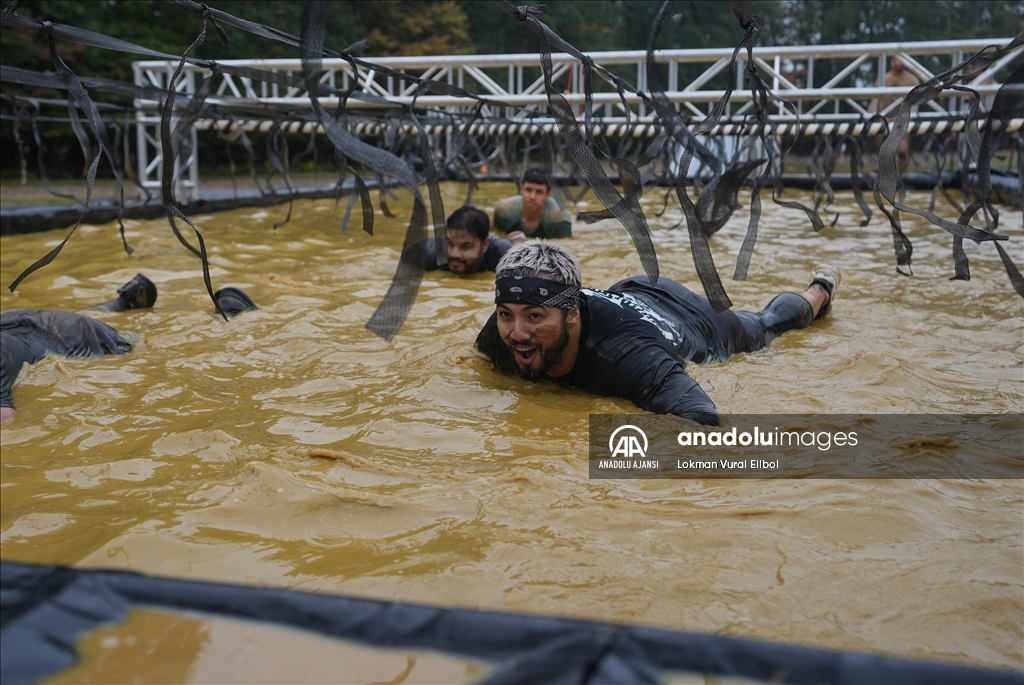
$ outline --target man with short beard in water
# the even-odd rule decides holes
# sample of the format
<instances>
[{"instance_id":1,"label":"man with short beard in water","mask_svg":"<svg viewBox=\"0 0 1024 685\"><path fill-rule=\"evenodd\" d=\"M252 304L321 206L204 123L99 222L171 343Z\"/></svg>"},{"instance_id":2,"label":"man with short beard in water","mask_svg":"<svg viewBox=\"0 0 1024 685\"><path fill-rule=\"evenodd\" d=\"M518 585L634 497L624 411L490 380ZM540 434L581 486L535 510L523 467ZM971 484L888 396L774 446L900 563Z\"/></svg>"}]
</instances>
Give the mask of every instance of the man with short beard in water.
<instances>
[{"instance_id":1,"label":"man with short beard in water","mask_svg":"<svg viewBox=\"0 0 1024 685\"><path fill-rule=\"evenodd\" d=\"M510 242L503 239L491 237L489 233L490 222L486 213L472 206L463 206L452 213L448 218L446 224L446 236L447 264L437 265L436 239L429 238L414 245L403 252L402 260L408 263L421 264L424 271L443 270L462 275L468 275L482 271L494 271L499 260L511 246Z\"/></svg>"},{"instance_id":2,"label":"man with short beard in water","mask_svg":"<svg viewBox=\"0 0 1024 685\"><path fill-rule=\"evenodd\" d=\"M677 415L707 425L720 424L715 404L684 370L684 362L724 361L734 354L759 350L784 331L806 328L828 311L840 280L838 271L830 267L816 267L811 284L804 292L779 294L761 312L727 311L716 314L708 301L665 277L654 288L646 277L634 277L616 283L606 291L582 289L580 265L570 251L557 244L541 240L513 246L500 261L496 270L496 309L476 339L476 346L502 370L533 381L552 379L601 395L625 398L651 412Z\"/></svg>"}]
</instances>

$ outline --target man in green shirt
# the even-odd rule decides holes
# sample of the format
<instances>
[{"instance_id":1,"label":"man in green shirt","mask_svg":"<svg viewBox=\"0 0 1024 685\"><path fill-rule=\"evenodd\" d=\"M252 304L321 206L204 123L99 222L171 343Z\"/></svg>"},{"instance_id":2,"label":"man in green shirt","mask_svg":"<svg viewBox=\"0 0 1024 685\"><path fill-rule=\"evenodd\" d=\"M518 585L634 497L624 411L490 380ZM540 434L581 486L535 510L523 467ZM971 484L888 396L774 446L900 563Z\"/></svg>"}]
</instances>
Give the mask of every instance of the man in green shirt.
<instances>
[{"instance_id":1,"label":"man in green shirt","mask_svg":"<svg viewBox=\"0 0 1024 685\"><path fill-rule=\"evenodd\" d=\"M572 236L571 217L565 210L559 207L553 196L546 172L539 168L531 168L525 172L520 187L520 195L501 200L494 208L493 226L495 230L508 234L509 240L513 243L521 242L527 238L566 238Z\"/></svg>"}]
</instances>

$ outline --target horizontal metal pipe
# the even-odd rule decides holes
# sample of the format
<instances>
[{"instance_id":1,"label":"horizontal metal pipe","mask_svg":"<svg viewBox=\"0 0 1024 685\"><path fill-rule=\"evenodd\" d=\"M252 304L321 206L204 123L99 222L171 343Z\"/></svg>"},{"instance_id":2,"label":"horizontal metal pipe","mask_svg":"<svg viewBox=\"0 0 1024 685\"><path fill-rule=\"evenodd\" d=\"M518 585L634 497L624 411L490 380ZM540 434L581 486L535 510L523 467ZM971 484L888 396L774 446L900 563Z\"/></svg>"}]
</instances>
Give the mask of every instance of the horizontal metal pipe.
<instances>
[{"instance_id":1,"label":"horizontal metal pipe","mask_svg":"<svg viewBox=\"0 0 1024 685\"><path fill-rule=\"evenodd\" d=\"M887 123L876 122L827 122L773 123L764 127L765 136L800 136L833 135L872 136L886 133ZM474 123L469 130L469 135L512 135L533 136L558 134L558 126L553 122L525 122L521 123ZM662 126L654 122L636 125L602 123L592 126L591 132L594 137L611 136L653 137L662 131ZM275 122L268 120L246 120L241 122L224 119L206 119L195 122L196 130L215 130L228 133L240 127L246 131L269 131ZM932 119L911 121L907 130L909 135L938 134L963 131L964 120ZM712 136L745 136L755 134L760 127L750 123L726 123L715 127L705 135ZM309 134L315 126L318 133L323 133L323 127L312 122L294 121L280 125L284 132ZM389 128L379 122L361 122L352 126L351 132L356 135L377 135ZM423 128L428 135L452 135L464 130L464 126L424 124ZM411 124L400 124L393 130L400 135L419 135L416 127ZM1009 121L1006 131L1010 133L1020 130L1024 122L1024 117ZM979 121L979 127L983 127L986 121Z\"/></svg>"},{"instance_id":2,"label":"horizontal metal pipe","mask_svg":"<svg viewBox=\"0 0 1024 685\"><path fill-rule=\"evenodd\" d=\"M893 99L904 97L910 89L893 87L864 87L866 88L782 89L775 91L778 96L791 101L836 100L860 100L887 97ZM271 97L252 100L233 98L226 100L211 95L206 101L208 105L241 106L277 106L287 109L310 108L310 100L307 96L289 97ZM709 103L719 101L725 94L724 90L678 91L664 93L669 101L675 103ZM510 105L515 106L548 105L548 99L544 93L526 95L498 95L482 94L482 98L495 100L494 106ZM479 101L470 98L447 96L422 96L414 100L418 107L471 107ZM377 109L392 106L412 106L413 97L392 96L387 98L388 103L382 103L348 100L349 109ZM594 92L591 100L595 106L621 103L621 97L615 92ZM748 90L734 90L729 100L734 103L744 103L752 100L752 92ZM1000 83L974 87L983 96L995 95L999 91ZM585 95L577 93L567 93L562 95L571 105L584 105ZM134 100L137 109L158 109L162 104L152 100ZM964 98L963 91L944 90L936 99L955 97ZM323 106L337 106L338 97L318 98ZM638 95L626 94L625 101L632 106L643 101Z\"/></svg>"}]
</instances>

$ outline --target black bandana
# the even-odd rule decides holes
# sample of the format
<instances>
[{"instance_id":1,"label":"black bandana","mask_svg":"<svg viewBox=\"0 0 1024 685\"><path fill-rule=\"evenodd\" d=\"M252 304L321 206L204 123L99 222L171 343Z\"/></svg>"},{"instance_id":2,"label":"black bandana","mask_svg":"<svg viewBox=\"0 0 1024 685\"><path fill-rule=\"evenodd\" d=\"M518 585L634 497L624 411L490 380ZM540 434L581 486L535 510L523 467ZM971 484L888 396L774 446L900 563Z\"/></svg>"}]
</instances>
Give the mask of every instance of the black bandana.
<instances>
[{"instance_id":1,"label":"black bandana","mask_svg":"<svg viewBox=\"0 0 1024 685\"><path fill-rule=\"evenodd\" d=\"M496 278L496 287L495 304L502 304L512 303L554 307L567 310L579 308L579 295L580 289L575 286L537 277L515 276Z\"/></svg>"}]
</instances>

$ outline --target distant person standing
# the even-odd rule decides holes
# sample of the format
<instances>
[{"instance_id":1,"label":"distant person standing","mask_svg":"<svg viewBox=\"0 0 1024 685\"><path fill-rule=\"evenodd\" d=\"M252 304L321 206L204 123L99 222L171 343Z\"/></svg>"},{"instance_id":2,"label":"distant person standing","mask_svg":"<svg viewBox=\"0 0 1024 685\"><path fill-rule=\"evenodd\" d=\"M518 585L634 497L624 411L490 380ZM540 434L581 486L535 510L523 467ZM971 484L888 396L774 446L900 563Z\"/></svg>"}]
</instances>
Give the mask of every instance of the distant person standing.
<instances>
[{"instance_id":1,"label":"distant person standing","mask_svg":"<svg viewBox=\"0 0 1024 685\"><path fill-rule=\"evenodd\" d=\"M520 195L501 200L494 208L493 226L495 230L508 234L509 240L513 243L521 242L527 238L566 238L572 235L571 217L566 211L560 208L552 196L550 181L545 171L539 168L531 168L525 172L520 185Z\"/></svg>"},{"instance_id":2,"label":"distant person standing","mask_svg":"<svg viewBox=\"0 0 1024 685\"><path fill-rule=\"evenodd\" d=\"M899 57L894 57L891 69L884 75L884 87L905 87L909 90L920 84L920 79L915 75L907 70L903 62ZM900 174L905 173L909 166L909 153L910 149L909 138L905 136L899 143L897 149L897 169ZM877 102L877 112L884 115L887 108L894 102L894 98L882 97Z\"/></svg>"}]
</instances>

